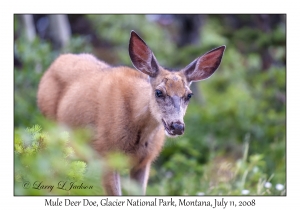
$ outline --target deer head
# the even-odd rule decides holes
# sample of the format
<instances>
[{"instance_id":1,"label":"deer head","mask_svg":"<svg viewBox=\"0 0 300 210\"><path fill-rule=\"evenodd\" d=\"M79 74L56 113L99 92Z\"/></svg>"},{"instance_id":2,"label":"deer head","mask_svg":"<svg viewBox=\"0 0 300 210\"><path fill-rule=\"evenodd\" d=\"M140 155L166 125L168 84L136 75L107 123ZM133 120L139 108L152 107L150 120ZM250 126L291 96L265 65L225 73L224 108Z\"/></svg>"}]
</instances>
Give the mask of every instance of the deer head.
<instances>
[{"instance_id":1,"label":"deer head","mask_svg":"<svg viewBox=\"0 0 300 210\"><path fill-rule=\"evenodd\" d=\"M212 50L197 58L180 71L170 71L165 69L159 65L152 51L142 39L132 30L129 45L129 54L134 67L138 70L149 76L149 80L152 87L152 96L150 107L152 115L160 122L164 125L165 131L167 135L172 137L183 134L185 127L183 119L189 102L193 94L189 87L190 87L191 83L209 78L216 70L220 64L226 46L222 46Z\"/></svg>"}]
</instances>

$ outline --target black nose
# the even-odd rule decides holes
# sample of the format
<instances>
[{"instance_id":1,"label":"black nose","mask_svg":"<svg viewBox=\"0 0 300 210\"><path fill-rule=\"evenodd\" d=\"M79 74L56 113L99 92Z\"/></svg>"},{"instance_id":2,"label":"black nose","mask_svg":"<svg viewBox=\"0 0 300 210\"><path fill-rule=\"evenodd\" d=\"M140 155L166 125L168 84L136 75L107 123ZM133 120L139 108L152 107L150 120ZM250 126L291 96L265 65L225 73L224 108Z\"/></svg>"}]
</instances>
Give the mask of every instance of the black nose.
<instances>
[{"instance_id":1,"label":"black nose","mask_svg":"<svg viewBox=\"0 0 300 210\"><path fill-rule=\"evenodd\" d=\"M174 122L171 124L171 128L174 134L178 135L182 135L184 131L184 124L179 122Z\"/></svg>"}]
</instances>

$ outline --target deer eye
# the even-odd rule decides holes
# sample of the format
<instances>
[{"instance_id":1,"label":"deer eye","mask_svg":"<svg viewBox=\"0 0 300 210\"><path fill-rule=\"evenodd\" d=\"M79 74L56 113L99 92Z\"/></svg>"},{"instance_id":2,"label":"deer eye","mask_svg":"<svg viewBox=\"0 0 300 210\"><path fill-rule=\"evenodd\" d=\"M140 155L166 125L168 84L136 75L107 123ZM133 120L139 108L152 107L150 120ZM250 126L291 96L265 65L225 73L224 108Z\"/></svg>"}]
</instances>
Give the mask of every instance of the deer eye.
<instances>
[{"instance_id":1,"label":"deer eye","mask_svg":"<svg viewBox=\"0 0 300 210\"><path fill-rule=\"evenodd\" d=\"M155 90L155 94L157 98L159 98L163 97L163 94L161 90Z\"/></svg>"},{"instance_id":2,"label":"deer eye","mask_svg":"<svg viewBox=\"0 0 300 210\"><path fill-rule=\"evenodd\" d=\"M187 96L187 100L188 100L192 97L193 93L189 93Z\"/></svg>"}]
</instances>

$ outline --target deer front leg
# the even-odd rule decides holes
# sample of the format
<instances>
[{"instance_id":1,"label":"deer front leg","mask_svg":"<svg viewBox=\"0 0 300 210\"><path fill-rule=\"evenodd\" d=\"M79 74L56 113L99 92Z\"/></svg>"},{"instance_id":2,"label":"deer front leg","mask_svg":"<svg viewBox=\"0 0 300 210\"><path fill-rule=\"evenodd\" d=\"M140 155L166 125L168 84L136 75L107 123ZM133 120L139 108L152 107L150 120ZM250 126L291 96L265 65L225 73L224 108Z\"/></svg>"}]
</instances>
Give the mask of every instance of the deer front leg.
<instances>
[{"instance_id":1,"label":"deer front leg","mask_svg":"<svg viewBox=\"0 0 300 210\"><path fill-rule=\"evenodd\" d=\"M143 190L143 193L145 196L146 192L147 184L149 176L150 168L151 163L150 162L145 165L146 166L140 167L136 167L132 169L131 168L130 175L131 179L132 179L138 182L141 186Z\"/></svg>"},{"instance_id":2,"label":"deer front leg","mask_svg":"<svg viewBox=\"0 0 300 210\"><path fill-rule=\"evenodd\" d=\"M109 195L122 195L120 183L120 176L118 172L116 171L108 170L104 175L103 179L103 183L105 190L106 194Z\"/></svg>"}]
</instances>

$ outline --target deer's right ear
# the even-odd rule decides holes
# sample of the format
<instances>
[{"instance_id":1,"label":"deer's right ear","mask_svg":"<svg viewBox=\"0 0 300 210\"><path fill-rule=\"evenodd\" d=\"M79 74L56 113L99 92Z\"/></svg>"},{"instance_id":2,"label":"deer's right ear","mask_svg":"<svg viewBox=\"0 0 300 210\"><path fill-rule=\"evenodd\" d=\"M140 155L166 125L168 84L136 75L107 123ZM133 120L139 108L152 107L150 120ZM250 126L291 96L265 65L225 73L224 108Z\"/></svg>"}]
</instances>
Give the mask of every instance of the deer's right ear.
<instances>
[{"instance_id":1,"label":"deer's right ear","mask_svg":"<svg viewBox=\"0 0 300 210\"><path fill-rule=\"evenodd\" d=\"M133 31L131 31L131 35L129 43L129 54L132 62L135 68L150 76L151 77L156 77L158 74L159 70L159 66L157 61L154 55L151 50L141 38Z\"/></svg>"},{"instance_id":2,"label":"deer's right ear","mask_svg":"<svg viewBox=\"0 0 300 210\"><path fill-rule=\"evenodd\" d=\"M200 57L196 59L186 67L182 70L186 77L189 83L195 81L203 80L208 78L214 73L221 63L222 57L226 47L225 46L221 46L206 53Z\"/></svg>"}]
</instances>

